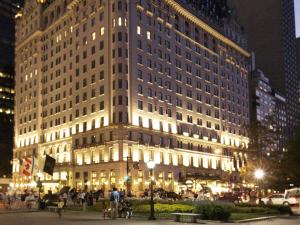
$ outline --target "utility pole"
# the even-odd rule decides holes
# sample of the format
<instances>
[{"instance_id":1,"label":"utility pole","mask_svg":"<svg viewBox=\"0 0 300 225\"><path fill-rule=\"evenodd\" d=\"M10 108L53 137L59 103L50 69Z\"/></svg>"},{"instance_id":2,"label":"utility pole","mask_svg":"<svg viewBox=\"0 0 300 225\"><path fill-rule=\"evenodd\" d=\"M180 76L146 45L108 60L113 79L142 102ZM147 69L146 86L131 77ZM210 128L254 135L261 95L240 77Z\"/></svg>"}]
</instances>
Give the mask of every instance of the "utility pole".
<instances>
[{"instance_id":1,"label":"utility pole","mask_svg":"<svg viewBox=\"0 0 300 225\"><path fill-rule=\"evenodd\" d=\"M129 160L132 160L132 157L128 156L126 158L127 162L126 160L126 186L127 196L130 197L131 190L130 189L130 185L129 178L130 180L129 174L130 170L129 165Z\"/></svg>"}]
</instances>

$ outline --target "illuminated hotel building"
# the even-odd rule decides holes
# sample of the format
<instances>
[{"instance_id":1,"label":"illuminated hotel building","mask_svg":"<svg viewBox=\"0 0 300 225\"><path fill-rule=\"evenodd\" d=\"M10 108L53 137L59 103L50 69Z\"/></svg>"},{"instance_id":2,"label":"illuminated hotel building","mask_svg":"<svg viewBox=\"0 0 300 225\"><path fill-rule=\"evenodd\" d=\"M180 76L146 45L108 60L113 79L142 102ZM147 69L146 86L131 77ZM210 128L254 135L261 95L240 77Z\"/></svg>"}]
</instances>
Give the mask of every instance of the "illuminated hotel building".
<instances>
[{"instance_id":1,"label":"illuminated hotel building","mask_svg":"<svg viewBox=\"0 0 300 225\"><path fill-rule=\"evenodd\" d=\"M226 177L244 165L246 156L236 150L247 146L248 141L243 125L249 123L248 88L248 59L250 55L244 48L245 42L235 25L231 31L229 25L235 23L227 18L222 20L225 25L221 26L221 22L209 25L191 9L193 5L173 0L140 1L132 0L89 0L45 1L41 4L33 0L27 0L17 22L16 39L16 100L14 166L14 181L17 187L22 187L31 182L30 178L26 179L19 176L19 160L27 156L44 157L46 153L57 160L54 176L43 176L44 186L55 188L58 184L90 189L101 188L107 190L114 186L125 189L126 166L129 159L131 189L135 194L148 188L149 173L145 161L154 160L156 164L154 173L157 187L178 191L188 179L211 183L226 182ZM226 33L235 37L234 41Z\"/></svg>"}]
</instances>

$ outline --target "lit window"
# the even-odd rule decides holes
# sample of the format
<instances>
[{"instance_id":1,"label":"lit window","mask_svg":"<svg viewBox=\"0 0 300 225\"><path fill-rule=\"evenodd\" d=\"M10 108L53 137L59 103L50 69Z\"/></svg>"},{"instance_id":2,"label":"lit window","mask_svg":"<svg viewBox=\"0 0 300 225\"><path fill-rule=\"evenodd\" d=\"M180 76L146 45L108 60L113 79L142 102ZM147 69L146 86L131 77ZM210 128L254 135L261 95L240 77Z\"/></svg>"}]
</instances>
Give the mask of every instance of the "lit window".
<instances>
[{"instance_id":1,"label":"lit window","mask_svg":"<svg viewBox=\"0 0 300 225\"><path fill-rule=\"evenodd\" d=\"M147 39L150 40L151 40L151 35L150 31L147 31Z\"/></svg>"},{"instance_id":2,"label":"lit window","mask_svg":"<svg viewBox=\"0 0 300 225\"><path fill-rule=\"evenodd\" d=\"M141 27L139 26L137 26L137 34L139 34L140 36L141 32Z\"/></svg>"},{"instance_id":3,"label":"lit window","mask_svg":"<svg viewBox=\"0 0 300 225\"><path fill-rule=\"evenodd\" d=\"M94 31L92 34L92 40L95 40L96 38L96 33Z\"/></svg>"},{"instance_id":4,"label":"lit window","mask_svg":"<svg viewBox=\"0 0 300 225\"><path fill-rule=\"evenodd\" d=\"M118 19L118 26L122 26L122 18L120 16Z\"/></svg>"},{"instance_id":5,"label":"lit window","mask_svg":"<svg viewBox=\"0 0 300 225\"><path fill-rule=\"evenodd\" d=\"M116 21L117 20L113 19L113 27L117 26L116 25Z\"/></svg>"},{"instance_id":6,"label":"lit window","mask_svg":"<svg viewBox=\"0 0 300 225\"><path fill-rule=\"evenodd\" d=\"M100 30L100 36L103 36L104 34L104 27L101 27Z\"/></svg>"},{"instance_id":7,"label":"lit window","mask_svg":"<svg viewBox=\"0 0 300 225\"><path fill-rule=\"evenodd\" d=\"M124 25L127 26L127 19L125 17L124 21Z\"/></svg>"}]
</instances>

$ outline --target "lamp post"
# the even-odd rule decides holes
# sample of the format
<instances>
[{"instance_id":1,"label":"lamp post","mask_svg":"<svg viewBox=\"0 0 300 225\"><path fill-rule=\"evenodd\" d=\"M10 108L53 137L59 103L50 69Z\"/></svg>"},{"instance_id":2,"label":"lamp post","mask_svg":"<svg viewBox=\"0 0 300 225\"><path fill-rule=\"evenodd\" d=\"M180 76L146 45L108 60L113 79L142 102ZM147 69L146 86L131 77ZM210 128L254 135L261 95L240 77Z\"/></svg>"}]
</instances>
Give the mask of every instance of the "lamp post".
<instances>
[{"instance_id":1,"label":"lamp post","mask_svg":"<svg viewBox=\"0 0 300 225\"><path fill-rule=\"evenodd\" d=\"M41 177L43 176L42 172L38 172L37 174L38 178L37 186L39 190L38 195L39 193L39 198L40 200L40 195L42 186Z\"/></svg>"},{"instance_id":2,"label":"lamp post","mask_svg":"<svg viewBox=\"0 0 300 225\"><path fill-rule=\"evenodd\" d=\"M254 175L258 182L258 191L259 205L263 204L262 203L261 198L262 198L261 193L261 182L265 175L265 172L261 169L257 169L254 174Z\"/></svg>"},{"instance_id":3,"label":"lamp post","mask_svg":"<svg viewBox=\"0 0 300 225\"><path fill-rule=\"evenodd\" d=\"M131 197L131 186L130 188L131 183L130 185L131 180L129 175L130 169L129 164L129 160L132 160L132 157L128 156L123 158L126 158L126 174L125 178L126 184L127 197Z\"/></svg>"},{"instance_id":4,"label":"lamp post","mask_svg":"<svg viewBox=\"0 0 300 225\"><path fill-rule=\"evenodd\" d=\"M153 171L155 167L155 162L153 161L148 161L147 164L147 166L150 172L150 178L151 176L150 183L150 213L149 220L154 220L156 219L154 215L154 205L153 194L154 196L153 189Z\"/></svg>"},{"instance_id":5,"label":"lamp post","mask_svg":"<svg viewBox=\"0 0 300 225\"><path fill-rule=\"evenodd\" d=\"M41 197L40 197L42 185L41 178L43 176L42 172L39 171L37 174L38 179L37 183L38 191L38 195L39 209L41 209Z\"/></svg>"}]
</instances>

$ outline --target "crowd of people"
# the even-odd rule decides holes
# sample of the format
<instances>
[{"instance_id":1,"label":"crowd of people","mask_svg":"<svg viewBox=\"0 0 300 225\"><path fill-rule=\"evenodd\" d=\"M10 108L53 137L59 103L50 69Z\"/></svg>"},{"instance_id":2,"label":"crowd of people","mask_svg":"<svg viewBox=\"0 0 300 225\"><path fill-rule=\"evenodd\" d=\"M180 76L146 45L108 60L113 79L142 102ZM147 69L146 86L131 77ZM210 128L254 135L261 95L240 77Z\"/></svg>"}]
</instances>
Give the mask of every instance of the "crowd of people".
<instances>
[{"instance_id":1,"label":"crowd of people","mask_svg":"<svg viewBox=\"0 0 300 225\"><path fill-rule=\"evenodd\" d=\"M43 209L52 204L57 206L57 212L60 218L63 207L82 207L83 211L88 206L92 206L97 202L102 202L102 206L104 217L110 217L113 219L120 217L130 218L132 214L132 207L127 197L150 198L150 190L146 188L140 196L133 196L131 192L126 193L123 189L118 190L115 186L112 190L105 191L102 189L92 191L82 190L70 189L69 187L65 187L53 194L51 190L41 195L37 192L32 190L26 190L22 192L16 192L9 194L0 193L0 203L7 209ZM245 200L251 202L251 200L257 194L252 192L246 193L242 196L232 193L214 194L207 188L197 192L193 192L189 190L183 190L178 193L167 191L161 188L154 188L154 199L166 199L175 201L178 200L190 200L194 201L209 200L211 201L216 200L223 200L232 202ZM107 199L109 199L109 204L107 204Z\"/></svg>"},{"instance_id":2,"label":"crowd of people","mask_svg":"<svg viewBox=\"0 0 300 225\"><path fill-rule=\"evenodd\" d=\"M8 193L0 193L0 203L2 206L2 208L7 210L12 209L16 210L17 209L34 209L38 207L37 201L38 199L38 193L32 190L25 190L22 192L15 192L10 194Z\"/></svg>"}]
</instances>

